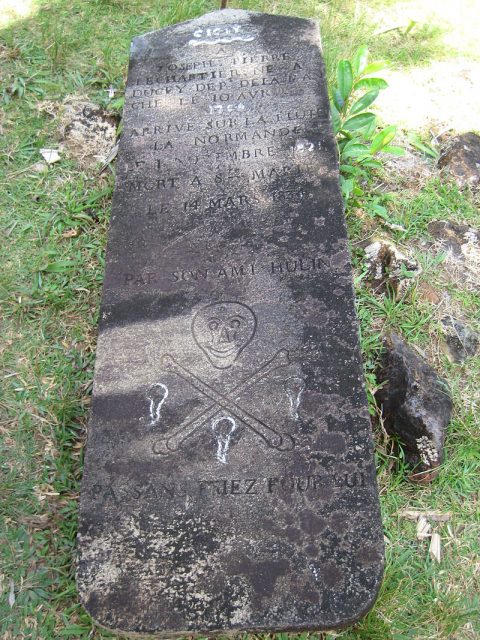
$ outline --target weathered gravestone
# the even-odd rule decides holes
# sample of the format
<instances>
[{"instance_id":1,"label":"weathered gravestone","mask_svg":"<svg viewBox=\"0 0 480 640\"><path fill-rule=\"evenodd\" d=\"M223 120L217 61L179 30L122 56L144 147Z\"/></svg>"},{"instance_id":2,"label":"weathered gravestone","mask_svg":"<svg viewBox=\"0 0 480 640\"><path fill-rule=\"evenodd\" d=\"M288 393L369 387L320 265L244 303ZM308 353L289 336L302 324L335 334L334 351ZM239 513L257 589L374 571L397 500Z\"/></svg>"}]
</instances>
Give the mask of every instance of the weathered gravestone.
<instances>
[{"instance_id":1,"label":"weathered gravestone","mask_svg":"<svg viewBox=\"0 0 480 640\"><path fill-rule=\"evenodd\" d=\"M78 582L84 606L99 623L113 630L171 636L194 632L331 628L357 620L373 604L382 574L383 543L345 227L318 30L313 21L238 11L222 11L134 39L132 49L107 257L91 419L81 500Z\"/></svg>"}]
</instances>

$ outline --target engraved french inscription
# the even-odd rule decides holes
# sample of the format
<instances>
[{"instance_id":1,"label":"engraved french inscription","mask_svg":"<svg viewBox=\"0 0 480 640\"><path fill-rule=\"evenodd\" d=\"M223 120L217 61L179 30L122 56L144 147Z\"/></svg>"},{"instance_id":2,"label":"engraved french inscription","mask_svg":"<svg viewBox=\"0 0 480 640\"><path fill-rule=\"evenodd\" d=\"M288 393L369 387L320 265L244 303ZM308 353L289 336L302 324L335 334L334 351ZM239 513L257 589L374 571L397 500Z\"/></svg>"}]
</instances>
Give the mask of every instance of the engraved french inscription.
<instances>
[{"instance_id":1,"label":"engraved french inscription","mask_svg":"<svg viewBox=\"0 0 480 640\"><path fill-rule=\"evenodd\" d=\"M313 21L227 9L133 39L106 262L90 424L85 461L78 541L78 588L83 604L96 621L118 634L168 638L185 636L331 629L357 620L372 606L382 577L383 541L346 232L318 28Z\"/></svg>"}]
</instances>

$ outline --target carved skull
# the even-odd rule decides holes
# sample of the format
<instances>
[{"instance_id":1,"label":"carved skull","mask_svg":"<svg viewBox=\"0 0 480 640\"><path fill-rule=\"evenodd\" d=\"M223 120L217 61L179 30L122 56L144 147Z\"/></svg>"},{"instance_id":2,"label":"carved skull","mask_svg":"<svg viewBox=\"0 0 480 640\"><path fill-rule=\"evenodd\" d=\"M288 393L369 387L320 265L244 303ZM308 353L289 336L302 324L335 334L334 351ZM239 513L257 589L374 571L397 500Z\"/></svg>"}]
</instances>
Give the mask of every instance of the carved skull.
<instances>
[{"instance_id":1,"label":"carved skull","mask_svg":"<svg viewBox=\"0 0 480 640\"><path fill-rule=\"evenodd\" d=\"M222 302L211 304L201 309L194 318L192 328L194 338L197 344L205 354L212 365L217 368L222 369L230 368L241 352L253 338L256 328L256 318L252 310L244 304L236 302Z\"/></svg>"}]
</instances>

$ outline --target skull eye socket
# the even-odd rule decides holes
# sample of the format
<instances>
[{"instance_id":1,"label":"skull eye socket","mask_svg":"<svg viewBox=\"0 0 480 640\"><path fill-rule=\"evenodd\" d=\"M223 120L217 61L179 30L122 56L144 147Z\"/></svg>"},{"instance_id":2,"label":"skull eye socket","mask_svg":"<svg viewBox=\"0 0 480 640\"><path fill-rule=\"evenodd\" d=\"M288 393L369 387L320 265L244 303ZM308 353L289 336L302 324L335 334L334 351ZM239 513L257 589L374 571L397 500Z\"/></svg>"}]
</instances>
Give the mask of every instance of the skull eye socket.
<instances>
[{"instance_id":1,"label":"skull eye socket","mask_svg":"<svg viewBox=\"0 0 480 640\"><path fill-rule=\"evenodd\" d=\"M217 331L219 327L219 322L216 320L213 319L208 322L208 328L212 331Z\"/></svg>"},{"instance_id":2,"label":"skull eye socket","mask_svg":"<svg viewBox=\"0 0 480 640\"><path fill-rule=\"evenodd\" d=\"M233 329L237 329L241 326L241 322L239 319L235 318L230 321L230 327Z\"/></svg>"}]
</instances>

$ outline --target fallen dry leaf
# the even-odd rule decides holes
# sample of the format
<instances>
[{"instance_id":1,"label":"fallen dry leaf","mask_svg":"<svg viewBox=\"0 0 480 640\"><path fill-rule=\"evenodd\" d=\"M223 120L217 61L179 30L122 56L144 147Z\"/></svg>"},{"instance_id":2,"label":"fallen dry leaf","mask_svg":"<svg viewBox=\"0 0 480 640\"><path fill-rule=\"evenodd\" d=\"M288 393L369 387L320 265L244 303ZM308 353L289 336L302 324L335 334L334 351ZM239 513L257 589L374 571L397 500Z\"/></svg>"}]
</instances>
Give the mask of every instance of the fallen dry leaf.
<instances>
[{"instance_id":1,"label":"fallen dry leaf","mask_svg":"<svg viewBox=\"0 0 480 640\"><path fill-rule=\"evenodd\" d=\"M397 512L398 516L406 518L410 520L416 520L423 516L423 517L436 522L445 522L449 521L451 517L451 513L449 512L442 513L438 511L421 511L404 509Z\"/></svg>"},{"instance_id":2,"label":"fallen dry leaf","mask_svg":"<svg viewBox=\"0 0 480 640\"><path fill-rule=\"evenodd\" d=\"M431 536L431 540L429 550L430 557L434 560L439 563L441 562L441 539L438 533L434 532Z\"/></svg>"},{"instance_id":3,"label":"fallen dry leaf","mask_svg":"<svg viewBox=\"0 0 480 640\"><path fill-rule=\"evenodd\" d=\"M10 578L9 584L9 588L8 603L10 607L11 609L15 603L15 592L14 581Z\"/></svg>"},{"instance_id":4,"label":"fallen dry leaf","mask_svg":"<svg viewBox=\"0 0 480 640\"><path fill-rule=\"evenodd\" d=\"M44 529L48 527L50 523L50 516L47 514L41 514L37 515L33 515L24 517L19 520L25 525L40 529Z\"/></svg>"},{"instance_id":5,"label":"fallen dry leaf","mask_svg":"<svg viewBox=\"0 0 480 640\"><path fill-rule=\"evenodd\" d=\"M52 164L60 160L60 156L57 150L53 149L43 148L45 149L40 149L40 153L44 159L48 164Z\"/></svg>"},{"instance_id":6,"label":"fallen dry leaf","mask_svg":"<svg viewBox=\"0 0 480 640\"><path fill-rule=\"evenodd\" d=\"M78 230L76 229L70 229L62 233L62 237L67 238L74 237L78 236Z\"/></svg>"},{"instance_id":7,"label":"fallen dry leaf","mask_svg":"<svg viewBox=\"0 0 480 640\"><path fill-rule=\"evenodd\" d=\"M431 536L431 526L425 517L423 515L419 517L417 523L416 532L418 540L423 540Z\"/></svg>"}]
</instances>

